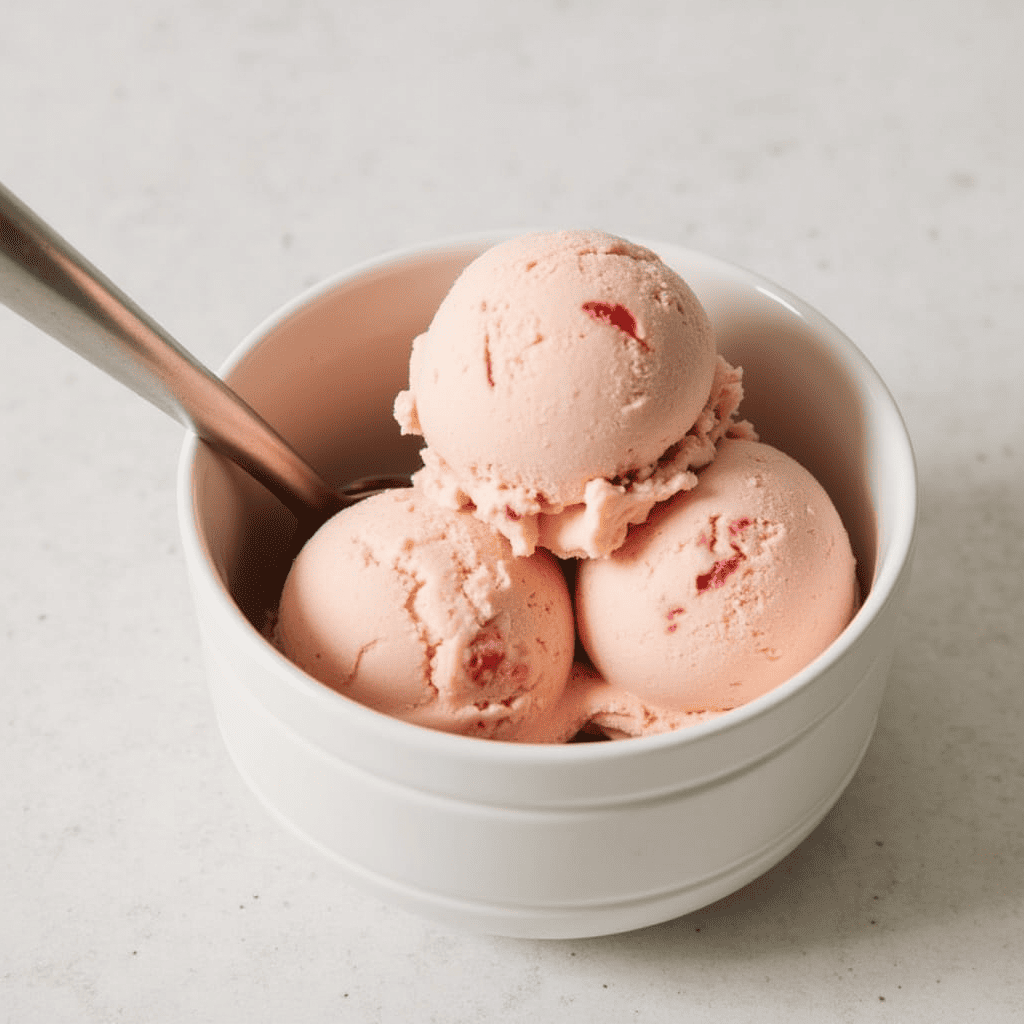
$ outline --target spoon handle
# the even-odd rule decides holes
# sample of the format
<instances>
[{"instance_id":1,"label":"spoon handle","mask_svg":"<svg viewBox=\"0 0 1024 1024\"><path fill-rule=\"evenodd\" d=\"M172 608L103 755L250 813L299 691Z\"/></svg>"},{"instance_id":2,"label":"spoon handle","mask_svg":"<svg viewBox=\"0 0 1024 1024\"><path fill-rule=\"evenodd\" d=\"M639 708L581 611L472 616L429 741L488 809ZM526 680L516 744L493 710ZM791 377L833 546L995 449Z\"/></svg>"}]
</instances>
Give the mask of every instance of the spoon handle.
<instances>
[{"instance_id":1,"label":"spoon handle","mask_svg":"<svg viewBox=\"0 0 1024 1024\"><path fill-rule=\"evenodd\" d=\"M207 442L261 482L303 520L312 512L321 520L350 502L327 483L249 406L219 378L202 365L126 295L0 183L0 301L194 431Z\"/></svg>"}]
</instances>

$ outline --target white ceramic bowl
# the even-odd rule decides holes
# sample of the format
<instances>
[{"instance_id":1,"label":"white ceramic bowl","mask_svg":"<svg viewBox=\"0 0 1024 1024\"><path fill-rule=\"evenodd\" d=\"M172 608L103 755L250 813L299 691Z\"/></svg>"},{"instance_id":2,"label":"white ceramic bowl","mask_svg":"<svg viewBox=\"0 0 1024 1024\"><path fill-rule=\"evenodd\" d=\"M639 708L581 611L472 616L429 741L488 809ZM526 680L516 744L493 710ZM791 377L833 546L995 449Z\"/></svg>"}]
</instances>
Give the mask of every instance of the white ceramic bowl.
<instances>
[{"instance_id":1,"label":"white ceramic bowl","mask_svg":"<svg viewBox=\"0 0 1024 1024\"><path fill-rule=\"evenodd\" d=\"M906 588L916 519L916 476L909 438L892 398L866 359L839 330L799 299L752 273L678 246L647 242L690 283L710 314L723 355L745 369L745 412L766 439L801 460L829 490L851 534L866 599L851 625L823 655L775 691L719 719L672 735L552 747L507 744L434 732L384 717L320 685L282 657L252 625L282 582L290 517L262 488L190 436L179 466L179 516L214 704L225 743L242 776L275 816L335 861L349 881L439 923L469 930L524 937L582 937L628 930L685 914L738 889L777 862L814 828L850 781L873 733L895 641L899 607ZM417 467L417 439L401 438L391 412L394 395L406 385L409 349L462 267L498 237L472 237L393 254L342 273L297 298L248 337L223 368L228 380L328 476L338 480Z\"/></svg>"}]
</instances>

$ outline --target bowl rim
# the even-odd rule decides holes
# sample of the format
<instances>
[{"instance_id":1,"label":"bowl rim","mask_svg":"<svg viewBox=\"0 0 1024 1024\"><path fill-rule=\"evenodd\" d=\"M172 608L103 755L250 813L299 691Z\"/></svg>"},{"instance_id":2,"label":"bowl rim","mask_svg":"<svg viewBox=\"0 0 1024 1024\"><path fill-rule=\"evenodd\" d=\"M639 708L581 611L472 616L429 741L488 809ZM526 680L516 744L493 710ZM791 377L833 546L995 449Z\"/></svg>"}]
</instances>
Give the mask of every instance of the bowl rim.
<instances>
[{"instance_id":1,"label":"bowl rim","mask_svg":"<svg viewBox=\"0 0 1024 1024\"><path fill-rule=\"evenodd\" d=\"M864 353L840 329L806 301L755 271L699 250L669 242L633 238L635 242L656 251L671 267L676 260L697 260L715 274L743 282L808 324L816 336L827 335L832 352L838 353L875 412L868 424L885 435L889 458L900 467L890 484L898 493L885 552L880 550L870 591L843 633L820 655L775 689L726 714L677 731L604 743L552 744L501 742L428 729L384 715L322 685L285 658L245 617L214 569L198 527L194 469L201 442L193 430L187 432L180 451L176 477L176 501L180 535L192 582L213 602L223 624L251 640L249 654L284 686L301 691L304 699L320 702L326 713L350 716L353 727L369 731L373 740L473 764L541 766L629 760L680 746L692 746L741 728L784 703L849 653L891 600L901 578L908 571L916 540L920 485L909 431L890 391ZM347 284L421 258L492 245L525 231L494 230L455 235L394 249L342 269L309 286L266 317L239 342L219 368L219 375L226 378L276 328L310 305Z\"/></svg>"}]
</instances>

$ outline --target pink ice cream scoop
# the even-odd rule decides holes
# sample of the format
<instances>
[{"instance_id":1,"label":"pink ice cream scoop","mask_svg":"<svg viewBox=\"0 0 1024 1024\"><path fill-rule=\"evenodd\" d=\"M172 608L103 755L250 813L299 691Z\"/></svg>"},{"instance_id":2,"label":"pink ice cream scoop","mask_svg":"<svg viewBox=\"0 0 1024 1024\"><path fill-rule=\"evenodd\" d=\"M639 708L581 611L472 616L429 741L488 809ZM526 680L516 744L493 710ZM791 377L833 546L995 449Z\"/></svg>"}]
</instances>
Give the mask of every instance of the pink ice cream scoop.
<instances>
[{"instance_id":1,"label":"pink ice cream scoop","mask_svg":"<svg viewBox=\"0 0 1024 1024\"><path fill-rule=\"evenodd\" d=\"M570 738L546 713L560 699L572 666L575 641L571 601L566 581L556 561L543 550L528 558L514 558L506 540L470 515L440 508L414 487L381 493L343 511L327 522L302 549L288 575L281 598L275 638L285 655L315 678L343 694L381 712L431 728L486 738L560 742Z\"/></svg>"},{"instance_id":2,"label":"pink ice cream scoop","mask_svg":"<svg viewBox=\"0 0 1024 1024\"><path fill-rule=\"evenodd\" d=\"M698 486L656 508L644 525L633 528L624 544L609 558L580 562L576 588L577 627L582 644L604 682L585 680L597 725L605 718L617 734L642 734L679 726L687 716L733 709L779 685L819 655L847 625L858 603L855 561L846 531L824 488L798 462L770 446L747 440L723 439L715 460L701 472Z\"/></svg>"},{"instance_id":3,"label":"pink ice cream scoop","mask_svg":"<svg viewBox=\"0 0 1024 1024\"><path fill-rule=\"evenodd\" d=\"M695 470L712 461L716 441L734 427L733 415L742 395L739 373L717 355L710 323L696 296L681 278L650 250L596 230L524 235L491 248L466 268L441 304L428 330L413 342L409 388L397 397L394 411L404 433L422 434L426 442L419 482L434 500L454 508L468 508L509 538L516 555L528 555L538 544L563 557L596 557L616 549L631 524L643 521L654 504L696 484Z\"/></svg>"}]
</instances>

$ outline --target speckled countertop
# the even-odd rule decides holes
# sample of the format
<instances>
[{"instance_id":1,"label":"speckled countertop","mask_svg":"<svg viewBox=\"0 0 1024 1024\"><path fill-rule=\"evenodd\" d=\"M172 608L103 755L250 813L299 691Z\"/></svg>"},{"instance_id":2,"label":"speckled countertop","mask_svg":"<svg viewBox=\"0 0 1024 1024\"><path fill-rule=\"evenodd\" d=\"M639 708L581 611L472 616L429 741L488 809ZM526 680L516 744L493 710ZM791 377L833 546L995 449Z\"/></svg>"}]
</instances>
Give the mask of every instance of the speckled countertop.
<instances>
[{"instance_id":1,"label":"speckled countertop","mask_svg":"<svg viewBox=\"0 0 1024 1024\"><path fill-rule=\"evenodd\" d=\"M1010 1L867 0L863 4L604 2L435 3L226 3L39 0L7 10L0 39L0 177L213 367L255 324L313 281L391 248L490 227L589 226L692 246L755 269L807 299L842 327L875 363L902 407L917 450L923 500L914 584L877 733L858 775L819 828L776 868L734 896L688 917L631 934L583 941L530 942L447 933L358 893L254 804L222 749L206 691L174 512L179 427L5 310L0 308L0 689L0 1021L283 1021L1007 1021L1024 1019L1024 319L1024 63L1024 7Z\"/></svg>"}]
</instances>

